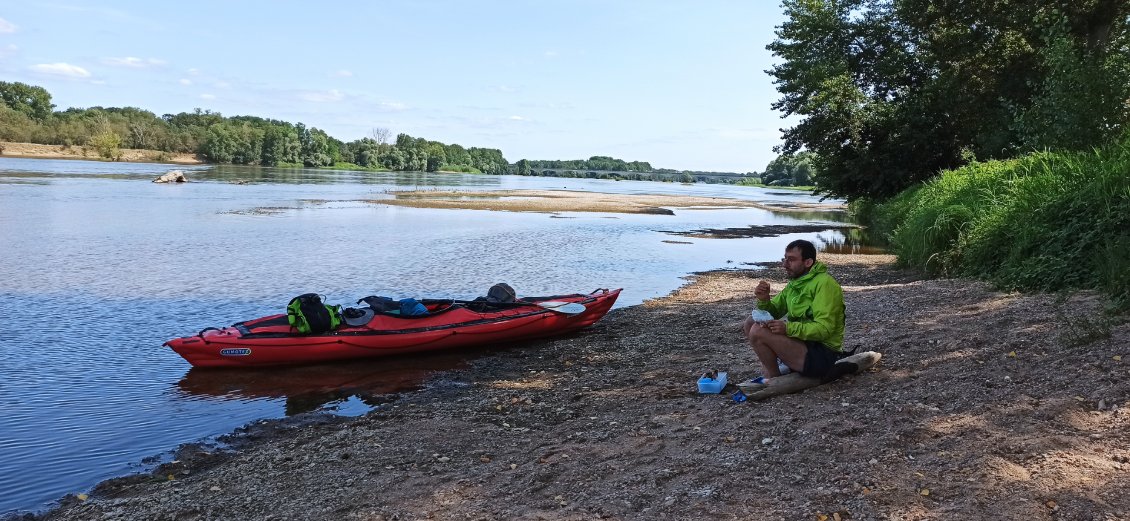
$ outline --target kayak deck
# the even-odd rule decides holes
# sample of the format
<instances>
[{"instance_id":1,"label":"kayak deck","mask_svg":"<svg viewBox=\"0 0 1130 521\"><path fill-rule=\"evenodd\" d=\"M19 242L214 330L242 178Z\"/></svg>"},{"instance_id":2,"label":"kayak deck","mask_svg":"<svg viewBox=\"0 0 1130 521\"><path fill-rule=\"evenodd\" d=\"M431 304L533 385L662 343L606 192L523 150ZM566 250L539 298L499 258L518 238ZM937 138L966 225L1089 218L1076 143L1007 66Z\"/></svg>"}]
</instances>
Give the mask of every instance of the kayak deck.
<instances>
[{"instance_id":1,"label":"kayak deck","mask_svg":"<svg viewBox=\"0 0 1130 521\"><path fill-rule=\"evenodd\" d=\"M621 290L600 289L592 293L528 298L512 303L494 305L483 302L465 302L449 300L424 300L430 313L420 316L404 316L378 312L367 323L357 326L344 325L331 332L305 335L297 334L289 324L285 314L272 315L242 322L221 329L207 328L196 335L173 339L164 343L195 367L251 367L310 363L372 357L520 341L567 333L589 326L601 319L612 307ZM580 303L585 309L578 313L567 313L538 305L544 302Z\"/></svg>"}]
</instances>

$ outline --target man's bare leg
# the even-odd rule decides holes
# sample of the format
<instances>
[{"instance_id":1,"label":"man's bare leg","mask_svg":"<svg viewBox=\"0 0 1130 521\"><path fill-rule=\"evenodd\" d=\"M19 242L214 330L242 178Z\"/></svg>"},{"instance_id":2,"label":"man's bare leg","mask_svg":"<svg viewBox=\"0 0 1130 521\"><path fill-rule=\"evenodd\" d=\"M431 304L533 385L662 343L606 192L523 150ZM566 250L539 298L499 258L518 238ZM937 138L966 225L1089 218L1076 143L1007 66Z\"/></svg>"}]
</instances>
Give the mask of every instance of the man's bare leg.
<instances>
[{"instance_id":1,"label":"man's bare leg","mask_svg":"<svg viewBox=\"0 0 1130 521\"><path fill-rule=\"evenodd\" d=\"M803 369L808 347L803 341L780 334L775 334L764 327L754 326L749 329L749 342L762 366L762 375L767 379L781 376L777 363L778 358L797 373Z\"/></svg>"}]
</instances>

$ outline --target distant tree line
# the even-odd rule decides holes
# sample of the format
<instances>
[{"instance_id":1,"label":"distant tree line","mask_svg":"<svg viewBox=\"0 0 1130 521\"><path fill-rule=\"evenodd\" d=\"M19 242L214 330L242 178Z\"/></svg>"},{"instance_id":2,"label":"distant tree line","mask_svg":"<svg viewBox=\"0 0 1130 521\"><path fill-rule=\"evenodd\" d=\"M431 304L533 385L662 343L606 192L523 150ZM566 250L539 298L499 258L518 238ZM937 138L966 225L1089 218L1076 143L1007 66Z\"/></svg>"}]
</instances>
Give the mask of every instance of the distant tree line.
<instances>
[{"instance_id":1,"label":"distant tree line","mask_svg":"<svg viewBox=\"0 0 1130 521\"><path fill-rule=\"evenodd\" d=\"M699 171L653 168L649 162L634 161L630 162L606 156L594 156L586 160L536 160L522 159L511 165L508 172L515 175L618 180L635 180L691 183L696 182L720 184L761 185L761 179L756 172L744 173Z\"/></svg>"},{"instance_id":2,"label":"distant tree line","mask_svg":"<svg viewBox=\"0 0 1130 521\"><path fill-rule=\"evenodd\" d=\"M530 170L536 169L540 170L545 169L561 171L567 170L576 171L590 170L595 171L636 172L654 172L649 162L634 161L630 162L606 156L594 156L586 160L520 160L517 165L517 175L530 175Z\"/></svg>"},{"instance_id":3,"label":"distant tree line","mask_svg":"<svg viewBox=\"0 0 1130 521\"><path fill-rule=\"evenodd\" d=\"M755 173L742 174L653 168L650 163L599 156L578 160L522 160L510 165L499 150L442 143L400 134L390 141L390 131L375 127L371 136L344 143L319 129L296 123L250 116L225 117L220 113L202 109L159 116L139 108L91 107L55 111L47 89L17 82L0 82L0 141L23 142L92 148L103 157L116 159L123 148L194 154L211 163L272 166L351 167L405 171L453 171L473 173L534 175L579 178L744 184L760 184L762 179ZM790 179L807 185L810 176L797 174L811 169L793 169L794 156L782 156L769 165L775 185L793 184Z\"/></svg>"},{"instance_id":4,"label":"distant tree line","mask_svg":"<svg viewBox=\"0 0 1130 521\"><path fill-rule=\"evenodd\" d=\"M779 156L770 162L760 177L762 183L771 186L812 186L814 181L815 169L812 152L804 151L796 154L783 155Z\"/></svg>"},{"instance_id":5,"label":"distant tree line","mask_svg":"<svg viewBox=\"0 0 1130 521\"><path fill-rule=\"evenodd\" d=\"M15 82L0 82L0 141L90 147L106 158L117 159L121 148L147 149L171 153L192 153L212 163L274 166L291 165L318 167L349 163L368 168L410 171L449 170L500 174L506 172L509 165L499 150L445 144L401 134L390 144L387 129L374 129L373 136L346 143L334 138L323 131L303 124L249 116L224 117L219 113L201 109L158 117L154 113L133 107L118 108L108 107L74 108L56 112L49 93L41 87Z\"/></svg>"}]
</instances>

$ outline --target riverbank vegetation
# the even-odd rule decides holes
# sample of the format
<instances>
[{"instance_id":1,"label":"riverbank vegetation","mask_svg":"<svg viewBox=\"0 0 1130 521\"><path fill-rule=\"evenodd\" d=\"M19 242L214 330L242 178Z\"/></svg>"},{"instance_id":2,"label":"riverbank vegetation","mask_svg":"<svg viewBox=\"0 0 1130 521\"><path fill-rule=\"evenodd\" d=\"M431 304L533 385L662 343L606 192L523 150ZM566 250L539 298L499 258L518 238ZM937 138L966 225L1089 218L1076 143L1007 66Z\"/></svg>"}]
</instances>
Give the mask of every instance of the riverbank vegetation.
<instances>
[{"instance_id":1,"label":"riverbank vegetation","mask_svg":"<svg viewBox=\"0 0 1130 521\"><path fill-rule=\"evenodd\" d=\"M1108 294L1123 307L1130 305L1130 238L1125 231L1130 228L1130 140L1090 152L1034 153L1014 160L979 162L946 172L934 180L908 190L885 202L878 210L882 228L889 230L893 249L902 263L947 276L969 276L991 280L1003 288L1050 291L1072 288L1096 289Z\"/></svg>"},{"instance_id":2,"label":"riverbank vegetation","mask_svg":"<svg viewBox=\"0 0 1130 521\"><path fill-rule=\"evenodd\" d=\"M373 136L345 143L314 127L252 116L223 117L220 113L204 110L159 116L140 108L90 107L55 111L50 93L41 87L15 82L0 82L0 141L86 147L93 148L101 158L116 160L121 158L121 148L152 150L172 154L193 153L210 163L272 166L338 167L354 165L363 169L409 171L476 171L486 173L505 173L510 166L499 150L442 143L400 134L391 142L388 129L374 129Z\"/></svg>"},{"instance_id":3,"label":"riverbank vegetation","mask_svg":"<svg viewBox=\"0 0 1130 521\"><path fill-rule=\"evenodd\" d=\"M880 234L889 237L901 263L944 275L968 275L988 279L1006 288L1041 290L1092 288L1104 290L1124 307L1129 299L1130 240L1125 239L1130 197L1130 4L1114 0L937 4L924 0L898 0L891 2L785 0L787 19L768 48L784 61L769 71L783 96L774 107L802 121L784 132L783 154L810 153L816 185L823 194L847 198Z\"/></svg>"}]
</instances>

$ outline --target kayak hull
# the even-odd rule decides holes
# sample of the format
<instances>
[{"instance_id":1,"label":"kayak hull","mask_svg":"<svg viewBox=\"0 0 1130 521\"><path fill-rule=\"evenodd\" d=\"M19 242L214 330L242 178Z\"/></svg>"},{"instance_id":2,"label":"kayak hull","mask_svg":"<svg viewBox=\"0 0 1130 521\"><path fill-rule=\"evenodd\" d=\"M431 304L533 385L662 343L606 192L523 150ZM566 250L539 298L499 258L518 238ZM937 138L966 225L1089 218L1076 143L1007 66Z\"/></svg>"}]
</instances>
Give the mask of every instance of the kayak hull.
<instances>
[{"instance_id":1,"label":"kayak hull","mask_svg":"<svg viewBox=\"0 0 1130 521\"><path fill-rule=\"evenodd\" d=\"M434 313L419 317L378 314L362 326L343 326L332 332L306 335L297 334L286 322L286 315L273 315L235 324L221 329L209 328L196 335L169 340L165 344L195 367L256 367L315 363L508 343L565 334L594 324L610 310L621 290L598 290L594 293L523 299L504 308L479 310L473 305L431 300ZM555 306L562 302L583 304L584 312L567 313L538 305L550 302Z\"/></svg>"}]
</instances>

